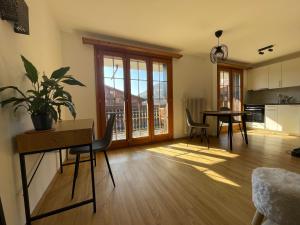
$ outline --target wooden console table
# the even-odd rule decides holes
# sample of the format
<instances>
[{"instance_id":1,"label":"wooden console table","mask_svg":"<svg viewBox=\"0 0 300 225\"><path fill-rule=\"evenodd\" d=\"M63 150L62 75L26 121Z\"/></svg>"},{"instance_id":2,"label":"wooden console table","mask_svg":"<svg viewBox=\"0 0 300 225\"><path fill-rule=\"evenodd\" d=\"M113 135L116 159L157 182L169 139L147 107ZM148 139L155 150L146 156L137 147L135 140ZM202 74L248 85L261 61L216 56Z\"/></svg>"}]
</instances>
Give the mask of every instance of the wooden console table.
<instances>
[{"instance_id":1,"label":"wooden console table","mask_svg":"<svg viewBox=\"0 0 300 225\"><path fill-rule=\"evenodd\" d=\"M16 137L17 145L17 152L19 153L22 182L24 201L26 220L26 225L31 225L32 221L33 221L81 206L86 204L93 203L93 211L96 212L95 182L94 179L93 154L92 150L93 132L93 120L89 119L83 120L73 120L59 121L56 125L54 129L45 131L29 131L19 135ZM60 149L74 147L78 147L80 146L89 146L90 152L90 158L92 185L92 198L87 200L70 205L41 214L32 217L30 213L30 208L26 170L25 157L26 155L56 151Z\"/></svg>"}]
</instances>

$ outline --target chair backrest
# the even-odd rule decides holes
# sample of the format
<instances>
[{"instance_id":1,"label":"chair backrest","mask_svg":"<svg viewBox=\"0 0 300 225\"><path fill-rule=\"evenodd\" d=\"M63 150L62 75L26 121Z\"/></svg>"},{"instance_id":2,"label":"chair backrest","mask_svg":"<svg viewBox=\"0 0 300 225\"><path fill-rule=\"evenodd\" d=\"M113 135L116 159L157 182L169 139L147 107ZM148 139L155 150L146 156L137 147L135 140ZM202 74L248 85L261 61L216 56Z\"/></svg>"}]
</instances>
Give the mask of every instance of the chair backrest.
<instances>
[{"instance_id":1,"label":"chair backrest","mask_svg":"<svg viewBox=\"0 0 300 225\"><path fill-rule=\"evenodd\" d=\"M113 129L115 121L116 114L110 114L109 120L107 122L106 128L103 140L105 144L106 149L109 148L112 142L113 133Z\"/></svg>"},{"instance_id":2,"label":"chair backrest","mask_svg":"<svg viewBox=\"0 0 300 225\"><path fill-rule=\"evenodd\" d=\"M228 122L228 117L224 116L226 117L222 116L220 116L219 118L219 122L220 121L224 123L228 123L229 121ZM226 107L220 107L220 111L230 111L230 108Z\"/></svg>"},{"instance_id":3,"label":"chair backrest","mask_svg":"<svg viewBox=\"0 0 300 225\"><path fill-rule=\"evenodd\" d=\"M188 108L186 108L186 117L188 126L192 126L194 123L193 119L192 118L191 114Z\"/></svg>"}]
</instances>

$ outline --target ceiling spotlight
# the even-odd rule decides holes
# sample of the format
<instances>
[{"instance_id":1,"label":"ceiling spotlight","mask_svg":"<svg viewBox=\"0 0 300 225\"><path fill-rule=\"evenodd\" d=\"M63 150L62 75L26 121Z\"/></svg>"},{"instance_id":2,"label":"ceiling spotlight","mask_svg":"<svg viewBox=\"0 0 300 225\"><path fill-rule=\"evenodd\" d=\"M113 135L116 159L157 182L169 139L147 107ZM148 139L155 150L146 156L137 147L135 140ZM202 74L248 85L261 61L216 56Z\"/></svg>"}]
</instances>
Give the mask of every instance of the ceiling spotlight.
<instances>
[{"instance_id":1,"label":"ceiling spotlight","mask_svg":"<svg viewBox=\"0 0 300 225\"><path fill-rule=\"evenodd\" d=\"M267 50L270 52L273 52L273 49L271 48Z\"/></svg>"}]
</instances>

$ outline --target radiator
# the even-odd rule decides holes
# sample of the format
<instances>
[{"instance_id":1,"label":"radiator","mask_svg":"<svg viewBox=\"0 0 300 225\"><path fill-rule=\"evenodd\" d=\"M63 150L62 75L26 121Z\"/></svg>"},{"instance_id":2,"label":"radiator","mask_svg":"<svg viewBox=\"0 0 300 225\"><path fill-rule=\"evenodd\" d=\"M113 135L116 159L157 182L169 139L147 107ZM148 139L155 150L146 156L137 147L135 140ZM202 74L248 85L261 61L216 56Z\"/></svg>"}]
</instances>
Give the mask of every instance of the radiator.
<instances>
[{"instance_id":1,"label":"radiator","mask_svg":"<svg viewBox=\"0 0 300 225\"><path fill-rule=\"evenodd\" d=\"M205 99L201 98L192 98L186 97L184 103L184 113L185 131L186 135L188 132L188 127L186 121L186 111L185 113L186 108L189 109L190 112L192 117L195 122L202 122L203 117L203 113L202 113L206 108L205 103Z\"/></svg>"}]
</instances>

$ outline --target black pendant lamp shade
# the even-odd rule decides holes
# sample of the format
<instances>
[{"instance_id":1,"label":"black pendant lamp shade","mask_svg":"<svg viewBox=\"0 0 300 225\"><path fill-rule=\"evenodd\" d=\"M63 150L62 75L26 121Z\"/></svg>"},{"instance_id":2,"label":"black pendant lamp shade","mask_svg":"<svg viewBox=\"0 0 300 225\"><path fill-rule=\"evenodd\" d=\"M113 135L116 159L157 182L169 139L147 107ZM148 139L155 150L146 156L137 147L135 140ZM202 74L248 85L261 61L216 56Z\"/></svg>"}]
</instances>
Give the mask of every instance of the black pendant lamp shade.
<instances>
[{"instance_id":1,"label":"black pendant lamp shade","mask_svg":"<svg viewBox=\"0 0 300 225\"><path fill-rule=\"evenodd\" d=\"M219 61L223 61L227 59L228 57L228 47L226 45L222 44L219 43L219 39L221 36L223 32L222 30L219 30L215 32L215 35L218 39L218 45L213 47L210 54L210 58L212 63L217 63Z\"/></svg>"}]
</instances>

